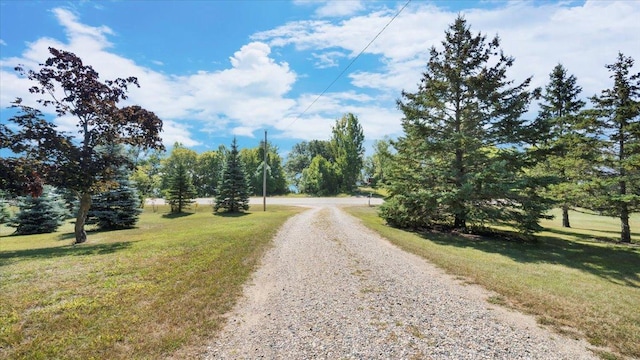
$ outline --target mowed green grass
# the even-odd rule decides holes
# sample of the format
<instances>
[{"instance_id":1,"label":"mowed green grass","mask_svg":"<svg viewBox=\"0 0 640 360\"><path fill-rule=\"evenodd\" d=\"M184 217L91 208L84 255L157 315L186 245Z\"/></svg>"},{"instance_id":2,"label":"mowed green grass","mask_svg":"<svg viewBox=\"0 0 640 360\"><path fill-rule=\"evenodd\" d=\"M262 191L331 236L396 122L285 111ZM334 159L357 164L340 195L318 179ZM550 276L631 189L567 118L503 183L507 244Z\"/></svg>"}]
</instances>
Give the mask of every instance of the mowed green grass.
<instances>
[{"instance_id":1,"label":"mowed green grass","mask_svg":"<svg viewBox=\"0 0 640 360\"><path fill-rule=\"evenodd\" d=\"M0 227L0 359L144 359L196 357L223 323L223 314L229 311L241 293L241 287L251 274L279 228L287 218L301 210L300 208L271 206L266 213L257 208L242 216L213 216L211 206L201 206L182 216L167 216L168 208L159 207L155 213L150 205L142 215L137 228L129 230L89 233L88 243L72 247L72 224L66 224L58 233L26 236L8 236L10 229Z\"/></svg>"},{"instance_id":2,"label":"mowed green grass","mask_svg":"<svg viewBox=\"0 0 640 360\"><path fill-rule=\"evenodd\" d=\"M476 239L445 234L420 234L399 230L386 226L374 207L354 207L347 210L361 219L363 223L403 249L421 256L450 273L482 286L497 293L490 301L508 306L536 316L539 322L567 335L588 340L603 358L611 359L621 355L640 358L640 245L640 215L634 213L631 222L633 246L603 241L603 239L619 239L619 220L580 212L570 212L571 229L562 229L560 218L543 222L547 229L534 244L485 238Z\"/></svg>"}]
</instances>

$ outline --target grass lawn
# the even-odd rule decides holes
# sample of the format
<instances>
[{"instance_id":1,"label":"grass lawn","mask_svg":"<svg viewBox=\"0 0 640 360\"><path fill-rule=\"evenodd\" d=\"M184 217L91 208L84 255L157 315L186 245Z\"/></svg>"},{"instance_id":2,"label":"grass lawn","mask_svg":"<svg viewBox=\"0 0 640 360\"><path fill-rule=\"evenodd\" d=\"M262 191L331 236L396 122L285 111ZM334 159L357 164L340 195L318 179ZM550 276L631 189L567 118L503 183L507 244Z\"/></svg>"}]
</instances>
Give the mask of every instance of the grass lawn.
<instances>
[{"instance_id":1,"label":"grass lawn","mask_svg":"<svg viewBox=\"0 0 640 360\"><path fill-rule=\"evenodd\" d=\"M256 208L244 216L213 216L210 206L201 206L190 213L179 216L169 216L167 207L159 207L157 213L147 206L136 229L106 232L91 232L87 243L72 247L72 224L67 224L56 233L25 236L6 236L13 230L0 227L0 359L123 359L192 358L197 356L215 331L223 325L222 315L231 308L241 292L241 287L251 274L281 224L301 208L270 206L268 213Z\"/></svg>"},{"instance_id":2,"label":"grass lawn","mask_svg":"<svg viewBox=\"0 0 640 360\"><path fill-rule=\"evenodd\" d=\"M623 245L600 240L619 238L619 220L586 213L571 212L570 217L572 228L563 230L560 218L542 223L548 229L540 235L540 240L535 243L510 242L502 240L462 238L448 234L428 234L424 235L403 231L386 226L374 207L353 207L346 210L363 220L364 224L402 248L423 257L452 274L462 277L497 293L490 301L512 307L521 311L536 315L539 322L567 335L584 338L595 346L611 349L597 351L601 357L608 359L623 358L619 355L640 358L640 246L640 214L633 214L631 224L633 245Z\"/></svg>"}]
</instances>

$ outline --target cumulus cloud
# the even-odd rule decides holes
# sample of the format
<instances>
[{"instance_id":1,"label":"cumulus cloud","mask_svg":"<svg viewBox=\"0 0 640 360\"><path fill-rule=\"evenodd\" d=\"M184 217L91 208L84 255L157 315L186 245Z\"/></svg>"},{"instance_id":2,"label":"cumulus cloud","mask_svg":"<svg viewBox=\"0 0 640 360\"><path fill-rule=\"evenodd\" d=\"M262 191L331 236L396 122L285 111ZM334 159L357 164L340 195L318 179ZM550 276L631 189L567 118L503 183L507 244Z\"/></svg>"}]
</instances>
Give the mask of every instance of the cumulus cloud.
<instances>
[{"instance_id":1,"label":"cumulus cloud","mask_svg":"<svg viewBox=\"0 0 640 360\"><path fill-rule=\"evenodd\" d=\"M218 71L201 70L191 75L173 75L161 73L140 65L129 59L110 51L112 45L107 37L115 33L106 26L93 27L82 23L73 13L65 9L54 9L53 12L67 35L66 42L48 38L42 38L29 44L20 58L7 58L0 61L0 80L3 90L0 96L0 106L6 106L18 96L33 103L35 99L26 91L31 85L29 81L16 75L12 67L22 63L27 68L35 68L49 56L48 46L74 52L87 64L91 64L104 80L119 77L136 76L142 88L131 88L125 104L138 104L156 113L164 122L163 138L166 145L170 145L177 141L187 146L201 145L192 134L196 132L209 132L214 131L249 135L254 131L281 119L283 113L294 105L294 100L285 98L297 76L287 63L277 63L270 56L270 46L260 42L252 42L243 46L229 58L230 68ZM70 120L56 119L66 128Z\"/></svg>"},{"instance_id":2,"label":"cumulus cloud","mask_svg":"<svg viewBox=\"0 0 640 360\"><path fill-rule=\"evenodd\" d=\"M315 15L321 17L342 17L352 15L365 9L363 1L357 0L294 0L293 3L297 5L316 6Z\"/></svg>"},{"instance_id":3,"label":"cumulus cloud","mask_svg":"<svg viewBox=\"0 0 640 360\"><path fill-rule=\"evenodd\" d=\"M344 53L337 51L329 51L331 52L315 53L310 54L315 59L314 66L320 69L340 66L338 59L344 57L345 55Z\"/></svg>"},{"instance_id":4,"label":"cumulus cloud","mask_svg":"<svg viewBox=\"0 0 640 360\"><path fill-rule=\"evenodd\" d=\"M305 93L296 94L298 82L311 76L283 61L290 54L306 60L317 69L345 67L392 18L403 3L397 3L392 9L382 2L336 1L299 1L294 3L314 7L316 16L310 19L289 22L269 30L253 34L249 42L239 47L219 70L199 69L191 74L170 74L153 70L116 53L110 39L118 31L105 26L92 26L82 23L78 16L66 9L54 9L53 13L65 31L66 39L41 38L29 44L19 58L0 58L0 106L5 107L17 96L32 100L27 90L30 84L13 71L14 65L36 66L50 55L46 49L51 46L74 52L107 79L125 76L137 76L142 88L131 90L128 102L139 104L155 112L165 121L164 139L167 146L177 141L189 146L200 145L194 134L255 136L256 130L270 127L276 130L272 137L302 139L326 139L330 137L331 127L344 113L351 112L359 117L368 140L401 134L400 120L402 116L395 104L401 90L414 91L427 64L430 47L440 47L445 31L459 13L425 2L412 2L365 52L366 60L359 59L345 75L349 84L338 89L333 88L318 99L318 94L333 78L311 79L318 88L304 87ZM504 52L517 58L509 76L519 81L533 75L533 86L544 86L553 67L560 62L577 77L586 97L610 86L609 74L604 66L614 61L619 50L640 62L640 49L637 35L640 31L640 1L537 2L495 2L462 12L475 33L481 32L490 38L499 34ZM61 125L70 126L68 120L59 119ZM360 61L368 61L368 67L358 66Z\"/></svg>"},{"instance_id":5,"label":"cumulus cloud","mask_svg":"<svg viewBox=\"0 0 640 360\"><path fill-rule=\"evenodd\" d=\"M358 12L364 9L364 6L361 1L357 1L353 0L349 1L339 0L331 0L326 2L316 10L316 15L323 17L333 17L348 16Z\"/></svg>"},{"instance_id":6,"label":"cumulus cloud","mask_svg":"<svg viewBox=\"0 0 640 360\"><path fill-rule=\"evenodd\" d=\"M631 1L587 1L583 4L518 2L498 3L496 7L471 9L462 12L475 33L481 32L490 38L498 34L506 54L512 55L517 59L511 75L519 81L533 75L535 87L544 85L552 68L559 62L577 76L586 94L590 95L609 85L608 75L603 65L613 62L618 51L640 60L640 48L636 34L640 33L640 3ZM428 59L428 51L433 46L439 47L444 37L444 31L459 14L427 3L412 3L364 53L380 56L381 69L377 71L356 71L349 74L353 85L398 94L401 89L414 90ZM312 49L317 59L341 49L348 51L350 57L355 56L364 46L391 18L397 10L382 8L363 15L355 16L339 22L305 20L289 23L268 31L257 33L253 37L276 47L293 45L298 50Z\"/></svg>"}]
</instances>

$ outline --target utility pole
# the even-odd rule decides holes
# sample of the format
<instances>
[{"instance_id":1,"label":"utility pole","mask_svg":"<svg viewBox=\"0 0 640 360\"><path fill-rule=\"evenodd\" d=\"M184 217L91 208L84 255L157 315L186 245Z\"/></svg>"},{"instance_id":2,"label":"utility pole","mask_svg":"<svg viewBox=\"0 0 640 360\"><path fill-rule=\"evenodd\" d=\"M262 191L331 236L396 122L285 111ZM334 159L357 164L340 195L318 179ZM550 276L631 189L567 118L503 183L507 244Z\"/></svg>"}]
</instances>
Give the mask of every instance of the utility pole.
<instances>
[{"instance_id":1,"label":"utility pole","mask_svg":"<svg viewBox=\"0 0 640 360\"><path fill-rule=\"evenodd\" d=\"M264 152L263 173L263 211L266 211L266 195L267 183L266 179L267 173L267 131L265 128L264 148Z\"/></svg>"}]
</instances>

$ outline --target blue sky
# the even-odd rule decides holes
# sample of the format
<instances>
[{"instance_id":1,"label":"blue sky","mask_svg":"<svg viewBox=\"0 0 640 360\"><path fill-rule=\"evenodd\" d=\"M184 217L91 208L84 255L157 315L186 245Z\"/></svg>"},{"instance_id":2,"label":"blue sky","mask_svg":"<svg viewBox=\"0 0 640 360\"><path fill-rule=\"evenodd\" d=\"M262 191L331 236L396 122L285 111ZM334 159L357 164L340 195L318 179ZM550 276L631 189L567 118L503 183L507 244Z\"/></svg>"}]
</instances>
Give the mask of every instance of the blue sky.
<instances>
[{"instance_id":1,"label":"blue sky","mask_svg":"<svg viewBox=\"0 0 640 360\"><path fill-rule=\"evenodd\" d=\"M346 112L354 113L362 124L368 144L387 135L394 137L401 135L400 114L395 104L402 90L414 91L427 62L429 47L440 45L445 30L458 14L464 14L474 32L500 36L505 53L517 58L509 76L518 81L534 75L533 86L544 86L554 65L561 63L576 76L586 98L611 85L605 65L613 62L619 50L640 62L640 1L423 1L413 0L351 67L308 111L303 112L408 1L399 1L267 1L0 1L0 121L5 121L11 113L5 109L17 97L34 102L27 90L30 85L12 70L17 63L33 67L47 59L49 46L73 51L106 78L137 76L142 88L130 91L127 104L138 104L156 113L164 122L163 138L167 147L178 141L199 152L229 144L235 135L241 147L256 147L267 128L270 141L279 146L283 156L297 142L313 139L329 139L332 125ZM73 118L56 118L60 129L75 131ZM535 104L529 115L535 115Z\"/></svg>"}]
</instances>

